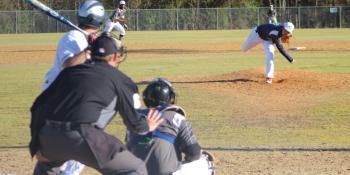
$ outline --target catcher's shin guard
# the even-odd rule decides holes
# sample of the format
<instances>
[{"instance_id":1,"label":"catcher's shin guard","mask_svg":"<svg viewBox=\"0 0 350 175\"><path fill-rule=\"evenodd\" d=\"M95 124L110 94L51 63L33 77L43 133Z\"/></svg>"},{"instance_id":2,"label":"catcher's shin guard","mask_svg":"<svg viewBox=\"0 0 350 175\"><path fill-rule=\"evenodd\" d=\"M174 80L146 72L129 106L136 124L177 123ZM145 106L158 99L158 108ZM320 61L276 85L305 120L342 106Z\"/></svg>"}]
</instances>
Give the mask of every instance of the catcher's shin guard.
<instances>
[{"instance_id":1,"label":"catcher's shin guard","mask_svg":"<svg viewBox=\"0 0 350 175\"><path fill-rule=\"evenodd\" d=\"M210 172L211 170L211 175L215 175L215 167L214 163L215 159L213 155L213 154L210 153L210 152L203 150L202 151L202 156L204 156L208 162L208 168Z\"/></svg>"}]
</instances>

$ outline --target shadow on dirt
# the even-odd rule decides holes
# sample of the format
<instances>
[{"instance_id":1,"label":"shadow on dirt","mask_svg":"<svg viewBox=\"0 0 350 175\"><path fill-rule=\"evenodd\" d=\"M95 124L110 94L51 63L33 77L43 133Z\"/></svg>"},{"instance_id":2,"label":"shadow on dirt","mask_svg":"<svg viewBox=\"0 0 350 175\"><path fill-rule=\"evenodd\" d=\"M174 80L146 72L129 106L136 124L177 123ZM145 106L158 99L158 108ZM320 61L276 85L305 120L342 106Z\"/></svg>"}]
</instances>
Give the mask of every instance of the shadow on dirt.
<instances>
[{"instance_id":1,"label":"shadow on dirt","mask_svg":"<svg viewBox=\"0 0 350 175\"><path fill-rule=\"evenodd\" d=\"M203 148L204 150L221 151L230 151L249 152L276 152L274 151L283 152L321 152L325 151L334 152L350 152L350 148L237 148L213 147L209 147L207 148Z\"/></svg>"},{"instance_id":2,"label":"shadow on dirt","mask_svg":"<svg viewBox=\"0 0 350 175\"><path fill-rule=\"evenodd\" d=\"M175 84L193 84L210 83L236 83L249 82L253 82L257 83L258 81L248 79L238 78L240 79L226 80L215 80L199 81L174 81L170 83ZM138 85L146 85L151 81L142 81L135 83Z\"/></svg>"},{"instance_id":3,"label":"shadow on dirt","mask_svg":"<svg viewBox=\"0 0 350 175\"><path fill-rule=\"evenodd\" d=\"M236 49L234 50L204 50L186 49L131 49L127 51L129 52L128 53L148 54L187 54L204 53L226 53L239 52L241 51Z\"/></svg>"}]
</instances>

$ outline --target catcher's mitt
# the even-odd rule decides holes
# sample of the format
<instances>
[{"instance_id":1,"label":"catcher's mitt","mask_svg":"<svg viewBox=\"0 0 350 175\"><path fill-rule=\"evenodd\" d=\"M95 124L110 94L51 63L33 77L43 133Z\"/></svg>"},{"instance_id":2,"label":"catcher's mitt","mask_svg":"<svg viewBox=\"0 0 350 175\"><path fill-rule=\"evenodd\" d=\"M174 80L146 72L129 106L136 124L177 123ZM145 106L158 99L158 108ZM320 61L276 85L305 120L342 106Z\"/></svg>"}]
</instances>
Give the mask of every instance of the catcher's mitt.
<instances>
[{"instance_id":1,"label":"catcher's mitt","mask_svg":"<svg viewBox=\"0 0 350 175\"><path fill-rule=\"evenodd\" d=\"M291 37L292 39L292 35L284 35L286 36L282 36L281 39L282 43L286 43L289 44L290 42Z\"/></svg>"}]
</instances>

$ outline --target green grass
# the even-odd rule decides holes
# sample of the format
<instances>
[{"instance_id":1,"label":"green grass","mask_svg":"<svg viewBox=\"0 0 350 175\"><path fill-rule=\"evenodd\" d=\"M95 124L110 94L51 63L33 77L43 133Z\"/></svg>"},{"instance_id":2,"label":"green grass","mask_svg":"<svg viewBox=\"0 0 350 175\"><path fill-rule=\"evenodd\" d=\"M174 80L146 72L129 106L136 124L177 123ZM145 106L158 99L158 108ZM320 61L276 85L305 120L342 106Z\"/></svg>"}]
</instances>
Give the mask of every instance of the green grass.
<instances>
[{"instance_id":1,"label":"green grass","mask_svg":"<svg viewBox=\"0 0 350 175\"><path fill-rule=\"evenodd\" d=\"M306 111L304 116L293 116L301 118L299 122L307 124L301 126L280 123L273 127L268 127L264 125L252 125L242 119L250 120L240 113L232 113L232 109L227 109L227 104L235 105L237 98L228 96L219 91L197 89L185 84L174 84L179 95L178 100L179 104L185 108L189 115L189 119L192 123L196 134L204 147L318 147L327 146L350 147L349 135L350 131L350 95L347 91L328 96L319 96L319 103ZM126 62L121 65L120 69L137 81L150 79L154 77L215 75L259 67L263 68L265 64L263 52L259 51L246 54L232 51L233 52L173 54L147 55L147 54L135 56L131 53ZM29 125L30 115L29 110L35 97L40 93L44 75L52 63L33 64L7 63L0 65L0 129L0 146L26 145L29 138ZM180 31L148 32L128 32L124 42L128 44L142 43L147 44L177 43L210 44L223 43L227 44L243 42L250 30L226 30L222 31ZM277 70L284 69L299 69L318 72L350 73L350 51L334 51L290 52L296 60L296 64L290 64L276 52L277 57L275 62ZM18 35L1 35L0 48L21 45L42 45L43 47L56 44L62 34L22 34ZM333 29L307 30L303 29L295 32L296 39L303 41L350 41L350 34L349 29ZM107 129L110 133L117 134L118 138L123 138L124 132L124 127L119 119L115 119ZM275 118L265 122L278 122ZM140 92L145 87L140 86Z\"/></svg>"}]
</instances>

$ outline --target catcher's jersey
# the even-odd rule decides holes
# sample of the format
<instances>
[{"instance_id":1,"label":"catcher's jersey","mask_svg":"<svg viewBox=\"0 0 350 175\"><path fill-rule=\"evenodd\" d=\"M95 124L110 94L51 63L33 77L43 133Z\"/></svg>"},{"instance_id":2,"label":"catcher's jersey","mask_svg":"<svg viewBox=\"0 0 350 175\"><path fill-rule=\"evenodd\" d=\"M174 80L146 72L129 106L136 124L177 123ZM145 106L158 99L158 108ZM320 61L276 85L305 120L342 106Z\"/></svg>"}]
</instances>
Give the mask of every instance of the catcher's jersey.
<instances>
[{"instance_id":1,"label":"catcher's jersey","mask_svg":"<svg viewBox=\"0 0 350 175\"><path fill-rule=\"evenodd\" d=\"M170 174L176 171L181 166L182 154L184 152L186 161L192 161L197 160L200 156L200 147L195 136L194 136L190 122L186 120L184 110L177 106L172 105L168 106L160 106L156 108L161 114L164 121L157 128L155 132L160 132L164 136L154 135L151 133L142 136L130 131L127 132L126 138L128 147L133 154L145 161L149 174L156 175ZM148 114L148 109L139 111L145 116ZM174 139L174 143L170 141L169 137Z\"/></svg>"},{"instance_id":2,"label":"catcher's jersey","mask_svg":"<svg viewBox=\"0 0 350 175\"><path fill-rule=\"evenodd\" d=\"M125 18L126 10L127 9L121 9L117 8L113 13L110 18L112 22L113 21L116 19L123 19Z\"/></svg>"},{"instance_id":3,"label":"catcher's jersey","mask_svg":"<svg viewBox=\"0 0 350 175\"><path fill-rule=\"evenodd\" d=\"M43 85L43 90L47 89L50 85L56 78L59 74L62 71L64 62L75 55L79 54L81 52L88 47L88 42L84 34L79 31L75 30L70 30L67 34L63 36L61 40L60 40L56 50L56 54L53 67L47 72L45 77L45 81Z\"/></svg>"}]
</instances>

